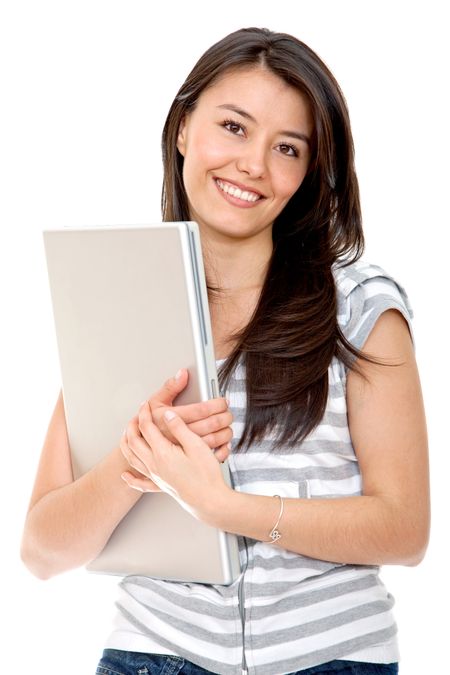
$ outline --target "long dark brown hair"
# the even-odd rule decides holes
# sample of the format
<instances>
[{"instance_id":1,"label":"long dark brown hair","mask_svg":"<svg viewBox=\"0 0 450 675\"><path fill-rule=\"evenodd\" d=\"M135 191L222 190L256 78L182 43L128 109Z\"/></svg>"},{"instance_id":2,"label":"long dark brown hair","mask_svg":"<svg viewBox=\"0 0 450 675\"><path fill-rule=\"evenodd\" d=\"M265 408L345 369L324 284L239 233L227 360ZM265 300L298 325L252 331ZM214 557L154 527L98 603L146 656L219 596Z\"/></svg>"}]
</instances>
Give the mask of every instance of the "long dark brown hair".
<instances>
[{"instance_id":1,"label":"long dark brown hair","mask_svg":"<svg viewBox=\"0 0 450 675\"><path fill-rule=\"evenodd\" d=\"M239 359L245 364L247 401L246 423L238 448L244 449L271 431L274 438L274 449L299 443L318 425L324 415L328 394L328 369L334 355L349 368L354 368L355 356L366 357L347 342L338 325L336 290L332 267L338 264L348 265L357 260L363 252L363 237L358 184L354 166L354 152L347 105L338 84L328 68L308 46L292 36L258 28L247 28L234 32L212 46L199 60L180 89L170 109L163 131L162 144L164 171L162 202L163 219L167 221L189 220L188 200L182 178L183 158L177 149L178 129L184 116L193 110L202 92L226 72L235 69L260 66L272 72L303 94L309 102L314 122L311 158L308 172L301 185L273 224L273 251L259 301L251 320L237 335L236 345L219 373L221 386L225 387Z\"/></svg>"}]
</instances>

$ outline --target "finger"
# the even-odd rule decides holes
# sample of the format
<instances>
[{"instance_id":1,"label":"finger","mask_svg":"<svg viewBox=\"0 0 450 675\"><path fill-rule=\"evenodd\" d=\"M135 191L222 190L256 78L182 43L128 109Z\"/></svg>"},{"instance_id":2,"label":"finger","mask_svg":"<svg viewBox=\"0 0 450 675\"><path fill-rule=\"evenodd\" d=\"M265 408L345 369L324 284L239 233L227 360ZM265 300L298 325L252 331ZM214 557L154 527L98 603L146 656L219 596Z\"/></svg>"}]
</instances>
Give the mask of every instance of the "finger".
<instances>
[{"instance_id":1,"label":"finger","mask_svg":"<svg viewBox=\"0 0 450 675\"><path fill-rule=\"evenodd\" d=\"M126 482L129 487L142 492L161 492L160 488L151 480L147 478L139 478L135 476L130 472L124 472L120 477Z\"/></svg>"},{"instance_id":2,"label":"finger","mask_svg":"<svg viewBox=\"0 0 450 675\"><path fill-rule=\"evenodd\" d=\"M139 427L139 416L135 416L128 424L122 441L125 441L125 447L121 448L124 455L131 466L148 477L153 465L151 448L142 434ZM144 405L148 410L148 402Z\"/></svg>"},{"instance_id":3,"label":"finger","mask_svg":"<svg viewBox=\"0 0 450 675\"><path fill-rule=\"evenodd\" d=\"M138 419L138 425L139 431L146 443L155 451L160 452L172 448L173 442L168 440L159 429L154 420L150 408L150 404L146 401L139 410ZM165 418L164 421L166 423Z\"/></svg>"},{"instance_id":4,"label":"finger","mask_svg":"<svg viewBox=\"0 0 450 675\"><path fill-rule=\"evenodd\" d=\"M231 452L232 448L231 443L227 443L219 447L214 450L214 454L217 460L221 463L222 463L227 460Z\"/></svg>"},{"instance_id":5,"label":"finger","mask_svg":"<svg viewBox=\"0 0 450 675\"><path fill-rule=\"evenodd\" d=\"M188 380L188 369L180 369L175 376L166 381L160 390L151 396L150 401L151 405L154 404L171 405L178 394L186 387Z\"/></svg>"},{"instance_id":6,"label":"finger","mask_svg":"<svg viewBox=\"0 0 450 675\"><path fill-rule=\"evenodd\" d=\"M131 439L139 438L141 434L139 430L139 418L137 414L129 421L125 429L125 435L128 441L131 441Z\"/></svg>"},{"instance_id":7,"label":"finger","mask_svg":"<svg viewBox=\"0 0 450 675\"><path fill-rule=\"evenodd\" d=\"M145 463L137 456L135 452L131 449L125 436L123 436L120 442L120 448L123 455L126 460L131 467L136 470L140 473L147 476L149 474L149 470Z\"/></svg>"},{"instance_id":8,"label":"finger","mask_svg":"<svg viewBox=\"0 0 450 675\"><path fill-rule=\"evenodd\" d=\"M187 454L195 448L196 450L203 448L210 450L206 443L204 443L202 439L191 431L181 417L176 414L173 409L169 409L164 412L164 417L169 430L176 439L179 444Z\"/></svg>"},{"instance_id":9,"label":"finger","mask_svg":"<svg viewBox=\"0 0 450 675\"><path fill-rule=\"evenodd\" d=\"M137 429L138 420L138 416L137 415L130 419L125 428L124 433L126 435L130 432Z\"/></svg>"},{"instance_id":10,"label":"finger","mask_svg":"<svg viewBox=\"0 0 450 675\"><path fill-rule=\"evenodd\" d=\"M209 434L201 438L211 449L216 449L232 440L233 434L232 428L228 427L225 429L221 429L220 431L213 434Z\"/></svg>"},{"instance_id":11,"label":"finger","mask_svg":"<svg viewBox=\"0 0 450 675\"><path fill-rule=\"evenodd\" d=\"M185 405L175 406L176 412L188 425L210 417L214 415L226 412L228 409L228 405L225 398L215 398L200 402Z\"/></svg>"},{"instance_id":12,"label":"finger","mask_svg":"<svg viewBox=\"0 0 450 675\"><path fill-rule=\"evenodd\" d=\"M202 437L217 432L230 426L233 421L233 415L228 409L227 411L212 415L197 422L188 423L190 430ZM178 408L175 408L175 412L179 413ZM186 422L185 418L183 417L184 421Z\"/></svg>"}]
</instances>

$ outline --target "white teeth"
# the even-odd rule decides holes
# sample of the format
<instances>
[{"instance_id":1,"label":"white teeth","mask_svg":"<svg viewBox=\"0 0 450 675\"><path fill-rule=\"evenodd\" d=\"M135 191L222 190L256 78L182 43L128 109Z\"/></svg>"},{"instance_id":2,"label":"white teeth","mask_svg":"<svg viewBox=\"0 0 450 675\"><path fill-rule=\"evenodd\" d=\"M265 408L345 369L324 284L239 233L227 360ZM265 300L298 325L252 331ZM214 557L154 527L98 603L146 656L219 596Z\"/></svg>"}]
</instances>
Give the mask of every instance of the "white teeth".
<instances>
[{"instance_id":1,"label":"white teeth","mask_svg":"<svg viewBox=\"0 0 450 675\"><path fill-rule=\"evenodd\" d=\"M256 193L248 191L243 191L239 188L224 182L220 180L216 180L217 184L221 190L230 195L240 199L244 201L252 202L256 202L260 197Z\"/></svg>"}]
</instances>

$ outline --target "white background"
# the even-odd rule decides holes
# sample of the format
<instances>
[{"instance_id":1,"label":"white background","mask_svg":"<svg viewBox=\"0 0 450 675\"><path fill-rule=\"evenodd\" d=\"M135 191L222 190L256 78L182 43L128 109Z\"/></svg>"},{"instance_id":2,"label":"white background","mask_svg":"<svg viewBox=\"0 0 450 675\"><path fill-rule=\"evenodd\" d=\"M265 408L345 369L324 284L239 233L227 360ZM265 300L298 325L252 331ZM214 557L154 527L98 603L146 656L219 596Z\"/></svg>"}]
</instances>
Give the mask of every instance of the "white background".
<instances>
[{"instance_id":1,"label":"white background","mask_svg":"<svg viewBox=\"0 0 450 675\"><path fill-rule=\"evenodd\" d=\"M402 652L402 675L425 675L444 672L449 623L438 612L448 609L448 507L446 496L449 445L444 426L448 418L448 213L449 108L447 99L449 54L443 2L268 1L225 3L94 0L25 2L17 0L2 3L0 11L0 182L1 404L2 438L1 512L2 524L2 641L7 647L1 673L32 671L44 675L94 673L113 611L115 580L76 571L47 582L36 581L23 567L18 556L21 529L43 438L60 386L59 371L42 242L42 228L63 225L141 223L158 220L161 178L160 133L170 102L195 61L208 46L232 30L253 25L289 32L306 42L328 63L344 90L352 118L367 237L366 259L385 267L407 288L415 313L415 336L429 425L433 499L433 535L426 560L418 568L385 568L383 578L395 597Z\"/></svg>"}]
</instances>

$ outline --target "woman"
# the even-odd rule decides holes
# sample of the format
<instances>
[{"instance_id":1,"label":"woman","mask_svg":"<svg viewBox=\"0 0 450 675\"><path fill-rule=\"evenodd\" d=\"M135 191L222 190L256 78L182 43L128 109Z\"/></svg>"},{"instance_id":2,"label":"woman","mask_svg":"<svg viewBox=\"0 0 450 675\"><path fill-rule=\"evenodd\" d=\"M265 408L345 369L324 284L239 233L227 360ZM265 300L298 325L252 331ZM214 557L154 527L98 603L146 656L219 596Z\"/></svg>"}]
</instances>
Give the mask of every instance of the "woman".
<instances>
[{"instance_id":1,"label":"woman","mask_svg":"<svg viewBox=\"0 0 450 675\"><path fill-rule=\"evenodd\" d=\"M291 36L254 28L237 31L210 48L193 68L170 109L163 135L165 173L162 205L164 220L197 220L201 233L215 347L225 399L180 408L171 404L187 383L188 372L182 371L142 405L112 453L81 479L73 481L62 400L58 400L48 431L24 533L23 558L35 574L44 578L89 561L101 550L114 528L145 491L164 490L182 502L196 518L239 536L243 573L231 586L176 583L131 576L122 580L116 621L96 673L249 673L273 675L284 673L397 673L398 653L391 597L378 577L382 563L415 565L422 559L427 545L429 522L427 447L423 407L410 330L410 309L404 290L380 268L360 262L363 238L349 118L343 97L330 71L308 47ZM226 486L218 463L228 457L235 489Z\"/></svg>"}]
</instances>

